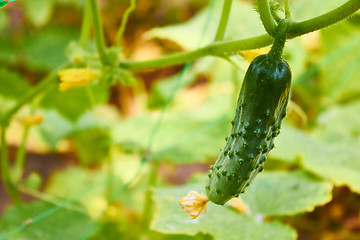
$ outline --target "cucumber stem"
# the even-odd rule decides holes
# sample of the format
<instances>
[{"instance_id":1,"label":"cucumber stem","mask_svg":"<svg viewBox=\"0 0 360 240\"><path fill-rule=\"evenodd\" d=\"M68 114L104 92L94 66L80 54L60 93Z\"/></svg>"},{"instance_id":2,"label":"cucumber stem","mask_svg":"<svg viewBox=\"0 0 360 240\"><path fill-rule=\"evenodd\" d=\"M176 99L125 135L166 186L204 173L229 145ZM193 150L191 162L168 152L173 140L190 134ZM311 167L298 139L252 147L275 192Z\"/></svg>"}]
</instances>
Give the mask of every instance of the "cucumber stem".
<instances>
[{"instance_id":1,"label":"cucumber stem","mask_svg":"<svg viewBox=\"0 0 360 240\"><path fill-rule=\"evenodd\" d=\"M288 22L286 19L282 19L279 23L278 26L277 31L273 45L269 53L267 54L273 56L274 58L281 59L286 40L288 27Z\"/></svg>"}]
</instances>

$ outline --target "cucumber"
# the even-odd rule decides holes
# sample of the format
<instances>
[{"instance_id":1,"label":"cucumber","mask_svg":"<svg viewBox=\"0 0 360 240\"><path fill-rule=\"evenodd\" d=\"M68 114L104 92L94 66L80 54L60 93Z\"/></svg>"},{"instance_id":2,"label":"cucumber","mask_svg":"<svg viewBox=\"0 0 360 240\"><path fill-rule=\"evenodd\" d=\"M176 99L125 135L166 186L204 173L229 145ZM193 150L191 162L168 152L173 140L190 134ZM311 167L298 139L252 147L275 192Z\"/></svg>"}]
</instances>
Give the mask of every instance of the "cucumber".
<instances>
[{"instance_id":1,"label":"cucumber","mask_svg":"<svg viewBox=\"0 0 360 240\"><path fill-rule=\"evenodd\" d=\"M289 66L285 60L270 54L265 54L257 57L252 61L245 75L238 100L235 117L232 122L232 129L229 135L226 139L226 144L222 149L216 163L210 167L209 178L206 187L207 196L211 202L222 205L232 198L244 192L245 188L250 184L257 174L263 170L264 163L270 150L274 148L273 140L280 132L281 121L286 116L286 106L288 102L291 82L291 71Z\"/></svg>"}]
</instances>

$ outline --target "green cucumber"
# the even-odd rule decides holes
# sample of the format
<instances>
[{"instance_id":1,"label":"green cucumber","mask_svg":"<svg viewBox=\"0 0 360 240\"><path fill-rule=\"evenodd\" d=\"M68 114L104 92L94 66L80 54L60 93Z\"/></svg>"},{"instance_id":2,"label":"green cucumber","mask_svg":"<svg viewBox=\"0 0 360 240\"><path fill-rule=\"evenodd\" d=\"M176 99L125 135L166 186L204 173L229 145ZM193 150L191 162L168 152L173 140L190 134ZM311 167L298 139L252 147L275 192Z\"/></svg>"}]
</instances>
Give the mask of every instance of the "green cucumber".
<instances>
[{"instance_id":1,"label":"green cucumber","mask_svg":"<svg viewBox=\"0 0 360 240\"><path fill-rule=\"evenodd\" d=\"M239 97L237 105L235 117L232 122L232 129L218 158L208 174L209 178L206 188L207 195L210 201L222 205L232 198L244 192L245 188L249 185L256 175L263 170L264 162L269 152L274 146L273 139L279 134L281 122L286 114L286 107L289 97L291 81L291 73L289 65L282 59L271 54L265 54L257 57L252 61L245 75Z\"/></svg>"}]
</instances>

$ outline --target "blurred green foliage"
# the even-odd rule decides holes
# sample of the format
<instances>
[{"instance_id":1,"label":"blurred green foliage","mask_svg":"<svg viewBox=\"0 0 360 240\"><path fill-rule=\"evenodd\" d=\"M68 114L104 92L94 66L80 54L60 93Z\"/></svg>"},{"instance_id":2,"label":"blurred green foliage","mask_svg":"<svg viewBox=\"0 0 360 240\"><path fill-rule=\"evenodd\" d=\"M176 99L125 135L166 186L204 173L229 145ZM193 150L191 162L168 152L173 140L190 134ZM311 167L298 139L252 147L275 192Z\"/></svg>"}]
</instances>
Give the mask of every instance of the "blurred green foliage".
<instances>
[{"instance_id":1,"label":"blurred green foliage","mask_svg":"<svg viewBox=\"0 0 360 240\"><path fill-rule=\"evenodd\" d=\"M157 76L158 71L130 73L119 68L109 68L103 78L86 87L60 92L55 84L30 104L45 118L42 124L31 129L30 140L39 135L50 151L57 152L64 141L71 145L66 151L76 153L79 164L53 173L39 193L40 175L35 172L20 185L42 200L7 208L0 218L0 239L5 234L14 233L8 239L141 239L147 236L151 239L193 240L224 239L260 240L265 239L296 240L296 229L283 221L284 216L291 216L310 211L331 201L333 186L346 186L355 193L360 193L360 125L360 86L359 21L355 18L320 31L313 40L295 39L288 41L284 56L291 66L293 74L292 98L307 119L300 124L299 113L291 109L265 167L265 172L260 174L241 198L250 211L246 214L237 212L229 206L216 206L209 203L207 213L194 220L190 220L177 201L193 189L204 193L204 179L202 174L181 186L173 186L169 176L182 166L208 164L215 161L229 131L242 78L249 63L235 53L226 59L208 57L197 61L181 72L176 68L168 68L173 72ZM9 4L0 9L0 114L12 106L45 75L68 60L81 59L79 66L101 67L92 41L85 49L75 42L79 38L81 15L85 1L65 0L24 0ZM138 48L144 51L141 41L135 41L144 32L145 39L155 45L153 51L171 52L179 49L196 49L203 36L202 46L212 42L220 18L222 1L215 1L213 8L207 7L207 1L139 1L134 16L129 23L132 28L126 32L123 49L113 49L118 54L129 55ZM265 33L254 6L245 1L234 1L225 39L240 39ZM290 1L294 19L306 19L323 13L341 4L338 0L324 1ZM144 230L142 215L151 171L143 156L147 156L159 166L160 176L150 198L155 207L151 216L150 233ZM129 1L104 1L102 7L108 43L113 42L112 26L119 23L118 12L108 10L117 6L123 12ZM159 19L152 22L142 18L151 13ZM124 103L135 109L131 114L125 114ZM174 25L157 27L164 19ZM214 11L210 22L206 22L209 11ZM207 23L210 29L202 36L202 30ZM107 108L115 102L118 108ZM182 21L193 14L189 21Z\"/></svg>"}]
</instances>

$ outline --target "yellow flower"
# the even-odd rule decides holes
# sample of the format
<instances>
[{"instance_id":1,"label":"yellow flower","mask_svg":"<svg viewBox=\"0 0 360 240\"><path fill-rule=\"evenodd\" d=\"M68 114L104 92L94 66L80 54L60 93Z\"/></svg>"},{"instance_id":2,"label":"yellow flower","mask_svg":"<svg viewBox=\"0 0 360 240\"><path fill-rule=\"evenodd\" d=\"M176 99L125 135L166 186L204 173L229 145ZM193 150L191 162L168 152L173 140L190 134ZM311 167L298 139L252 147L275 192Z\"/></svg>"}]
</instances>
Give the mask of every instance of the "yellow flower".
<instances>
[{"instance_id":1,"label":"yellow flower","mask_svg":"<svg viewBox=\"0 0 360 240\"><path fill-rule=\"evenodd\" d=\"M190 214L190 218L193 219L197 218L201 213L204 209L204 213L206 213L206 205L209 200L208 197L202 194L199 195L196 191L190 191L187 195L179 200L179 203L184 211Z\"/></svg>"},{"instance_id":2,"label":"yellow flower","mask_svg":"<svg viewBox=\"0 0 360 240\"><path fill-rule=\"evenodd\" d=\"M85 86L89 84L99 77L101 75L98 73L93 71L93 70L85 68L71 68L73 69L68 69L57 72L61 82L59 87L60 91L66 91L70 89L82 86Z\"/></svg>"},{"instance_id":3,"label":"yellow flower","mask_svg":"<svg viewBox=\"0 0 360 240\"><path fill-rule=\"evenodd\" d=\"M24 126L32 126L41 124L43 120L43 116L39 114L40 115L29 116L23 117L21 120L21 121Z\"/></svg>"},{"instance_id":4,"label":"yellow flower","mask_svg":"<svg viewBox=\"0 0 360 240\"><path fill-rule=\"evenodd\" d=\"M233 198L229 201L229 205L234 208L234 209L240 213L246 213L250 210L248 208L242 200L243 199L237 198Z\"/></svg>"},{"instance_id":5,"label":"yellow flower","mask_svg":"<svg viewBox=\"0 0 360 240\"><path fill-rule=\"evenodd\" d=\"M260 55L268 53L270 49L269 47L265 47L263 48L250 50L244 51L240 51L239 54L246 60L250 63L255 58Z\"/></svg>"}]
</instances>

